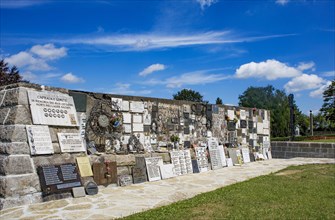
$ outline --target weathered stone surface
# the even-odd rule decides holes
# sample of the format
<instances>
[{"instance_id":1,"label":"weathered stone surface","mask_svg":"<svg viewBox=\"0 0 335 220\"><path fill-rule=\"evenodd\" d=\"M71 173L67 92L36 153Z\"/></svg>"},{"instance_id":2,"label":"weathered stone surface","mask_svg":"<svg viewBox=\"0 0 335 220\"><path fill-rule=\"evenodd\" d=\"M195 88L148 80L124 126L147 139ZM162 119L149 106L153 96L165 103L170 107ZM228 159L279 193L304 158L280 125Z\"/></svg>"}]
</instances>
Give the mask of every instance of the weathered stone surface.
<instances>
[{"instance_id":1,"label":"weathered stone surface","mask_svg":"<svg viewBox=\"0 0 335 220\"><path fill-rule=\"evenodd\" d=\"M27 89L22 87L18 87L20 88L16 88L1 90L0 93L0 107L6 106L23 105L28 105L28 102Z\"/></svg>"},{"instance_id":2,"label":"weathered stone surface","mask_svg":"<svg viewBox=\"0 0 335 220\"><path fill-rule=\"evenodd\" d=\"M85 197L86 195L84 187L75 187L73 188L72 189L72 193L74 198Z\"/></svg>"},{"instance_id":3,"label":"weathered stone surface","mask_svg":"<svg viewBox=\"0 0 335 220\"><path fill-rule=\"evenodd\" d=\"M23 125L29 124L27 125L32 124L32 123L29 106L25 105L19 105L17 106L0 108L0 124L6 125L17 124L25 124Z\"/></svg>"},{"instance_id":4,"label":"weathered stone surface","mask_svg":"<svg viewBox=\"0 0 335 220\"><path fill-rule=\"evenodd\" d=\"M39 166L43 166L59 164L71 163L75 163L76 162L75 160L76 156L78 156L81 154L73 154L66 153L62 154L58 154L33 157L33 161L36 168Z\"/></svg>"},{"instance_id":5,"label":"weathered stone surface","mask_svg":"<svg viewBox=\"0 0 335 220\"><path fill-rule=\"evenodd\" d=\"M162 157L164 162L166 162L170 163L171 161L170 154L168 153L152 153L152 157L157 157L161 156Z\"/></svg>"},{"instance_id":6,"label":"weathered stone surface","mask_svg":"<svg viewBox=\"0 0 335 220\"><path fill-rule=\"evenodd\" d=\"M5 198L9 197L18 196L23 196L29 194L35 193L40 191L40 185L38 176L34 172L34 174L15 175L5 176L0 176L0 196Z\"/></svg>"},{"instance_id":7,"label":"weathered stone surface","mask_svg":"<svg viewBox=\"0 0 335 220\"><path fill-rule=\"evenodd\" d=\"M34 171L33 165L31 159L29 155L8 155L10 156L4 155L0 155L0 174L4 175L21 174L33 173Z\"/></svg>"},{"instance_id":8,"label":"weathered stone surface","mask_svg":"<svg viewBox=\"0 0 335 220\"><path fill-rule=\"evenodd\" d=\"M2 154L6 154L10 155L15 154L30 154L30 149L28 145L28 143L24 142L0 142L0 153Z\"/></svg>"},{"instance_id":9,"label":"weathered stone surface","mask_svg":"<svg viewBox=\"0 0 335 220\"><path fill-rule=\"evenodd\" d=\"M127 166L121 166L117 167L117 175L130 175L131 173L130 174L129 170Z\"/></svg>"},{"instance_id":10,"label":"weathered stone surface","mask_svg":"<svg viewBox=\"0 0 335 220\"><path fill-rule=\"evenodd\" d=\"M42 193L32 193L34 194L30 194L23 196L11 197L5 198L7 199L0 198L0 210L3 209L7 209L7 208L19 206L27 204L39 203L42 202ZM11 214L11 218L13 217ZM17 217L19 217L18 215Z\"/></svg>"},{"instance_id":11,"label":"weathered stone surface","mask_svg":"<svg viewBox=\"0 0 335 220\"><path fill-rule=\"evenodd\" d=\"M54 149L54 153L57 154L61 153L61 151L59 143L52 143L53 149Z\"/></svg>"},{"instance_id":12,"label":"weathered stone surface","mask_svg":"<svg viewBox=\"0 0 335 220\"><path fill-rule=\"evenodd\" d=\"M107 155L103 155L104 159L104 161L111 161L111 162L115 161L117 162L117 166L130 166L135 165L135 156L134 154L124 155L113 155L105 154Z\"/></svg>"},{"instance_id":13,"label":"weathered stone surface","mask_svg":"<svg viewBox=\"0 0 335 220\"><path fill-rule=\"evenodd\" d=\"M27 142L27 137L25 125L0 125L0 141L3 142Z\"/></svg>"},{"instance_id":14,"label":"weathered stone surface","mask_svg":"<svg viewBox=\"0 0 335 220\"><path fill-rule=\"evenodd\" d=\"M79 133L79 129L77 128L67 128L61 127L49 126L50 134L52 142L58 142L58 138L57 133Z\"/></svg>"}]
</instances>

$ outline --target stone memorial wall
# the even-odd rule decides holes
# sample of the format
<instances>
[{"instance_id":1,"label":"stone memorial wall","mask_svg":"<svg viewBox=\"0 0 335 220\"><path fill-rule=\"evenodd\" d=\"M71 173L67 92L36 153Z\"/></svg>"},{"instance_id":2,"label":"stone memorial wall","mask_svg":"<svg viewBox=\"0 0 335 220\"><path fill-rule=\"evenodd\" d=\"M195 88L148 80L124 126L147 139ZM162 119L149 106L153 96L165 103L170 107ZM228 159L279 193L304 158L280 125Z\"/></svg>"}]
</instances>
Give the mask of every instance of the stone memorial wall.
<instances>
[{"instance_id":1,"label":"stone memorial wall","mask_svg":"<svg viewBox=\"0 0 335 220\"><path fill-rule=\"evenodd\" d=\"M95 93L40 86L41 85L21 83L0 87L0 209L22 204L38 202L71 196L72 189L93 181L98 185L106 185L113 184L122 186L149 181L153 181L183 175L217 169L227 166L227 162L232 156L234 164L251 161L248 153L258 155L266 154L262 158L268 158L270 154L270 112L266 110L239 107L143 97L138 97Z\"/></svg>"}]
</instances>

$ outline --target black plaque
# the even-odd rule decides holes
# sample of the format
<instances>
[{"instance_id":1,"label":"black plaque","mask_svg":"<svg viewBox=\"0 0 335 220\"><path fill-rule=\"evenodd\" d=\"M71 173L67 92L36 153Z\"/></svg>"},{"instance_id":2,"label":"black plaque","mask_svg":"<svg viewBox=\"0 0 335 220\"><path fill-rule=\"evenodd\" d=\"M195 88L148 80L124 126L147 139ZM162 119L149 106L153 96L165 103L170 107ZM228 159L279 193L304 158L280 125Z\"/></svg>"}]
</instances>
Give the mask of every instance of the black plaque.
<instances>
[{"instance_id":1,"label":"black plaque","mask_svg":"<svg viewBox=\"0 0 335 220\"><path fill-rule=\"evenodd\" d=\"M150 130L151 126L149 125L144 125L144 132L150 132Z\"/></svg>"},{"instance_id":2,"label":"black plaque","mask_svg":"<svg viewBox=\"0 0 335 220\"><path fill-rule=\"evenodd\" d=\"M251 131L253 128L253 121L248 121L248 127Z\"/></svg>"},{"instance_id":3,"label":"black plaque","mask_svg":"<svg viewBox=\"0 0 335 220\"><path fill-rule=\"evenodd\" d=\"M198 161L196 160L192 160L192 163L193 173L200 173L199 166L198 165Z\"/></svg>"},{"instance_id":4,"label":"black plaque","mask_svg":"<svg viewBox=\"0 0 335 220\"><path fill-rule=\"evenodd\" d=\"M184 134L190 134L190 130L189 127L185 127L184 130Z\"/></svg>"},{"instance_id":5,"label":"black plaque","mask_svg":"<svg viewBox=\"0 0 335 220\"><path fill-rule=\"evenodd\" d=\"M158 112L158 106L152 106L152 112Z\"/></svg>"},{"instance_id":6,"label":"black plaque","mask_svg":"<svg viewBox=\"0 0 335 220\"><path fill-rule=\"evenodd\" d=\"M77 112L86 112L87 100L87 96L86 94L72 91L71 92L70 90L69 95L73 97L74 102L76 109Z\"/></svg>"},{"instance_id":7,"label":"black plaque","mask_svg":"<svg viewBox=\"0 0 335 220\"><path fill-rule=\"evenodd\" d=\"M133 180L134 184L139 183L146 182L147 180L147 175L146 171L145 158L143 157L135 157L135 161L136 163L135 167L132 168Z\"/></svg>"},{"instance_id":8,"label":"black plaque","mask_svg":"<svg viewBox=\"0 0 335 220\"><path fill-rule=\"evenodd\" d=\"M82 186L80 179L80 178L76 164L68 163L70 164L55 165L45 166L41 166L37 168L39 176L42 192L48 194L62 192L71 191L72 188Z\"/></svg>"},{"instance_id":9,"label":"black plaque","mask_svg":"<svg viewBox=\"0 0 335 220\"><path fill-rule=\"evenodd\" d=\"M249 155L251 163L252 162L256 161L255 160L255 156L254 153L250 152Z\"/></svg>"},{"instance_id":10,"label":"black plaque","mask_svg":"<svg viewBox=\"0 0 335 220\"><path fill-rule=\"evenodd\" d=\"M234 121L228 121L227 128L228 126L228 131L235 131L236 129L236 125Z\"/></svg>"},{"instance_id":11,"label":"black plaque","mask_svg":"<svg viewBox=\"0 0 335 220\"><path fill-rule=\"evenodd\" d=\"M183 113L185 119L189 119L190 115L190 113L186 112Z\"/></svg>"},{"instance_id":12,"label":"black plaque","mask_svg":"<svg viewBox=\"0 0 335 220\"><path fill-rule=\"evenodd\" d=\"M184 141L184 148L187 148L185 149L190 148L191 144L190 141Z\"/></svg>"},{"instance_id":13,"label":"black plaque","mask_svg":"<svg viewBox=\"0 0 335 220\"><path fill-rule=\"evenodd\" d=\"M94 195L98 193L98 187L96 183L92 181L90 181L86 183L85 186L85 190L87 195Z\"/></svg>"},{"instance_id":14,"label":"black plaque","mask_svg":"<svg viewBox=\"0 0 335 220\"><path fill-rule=\"evenodd\" d=\"M245 120L240 120L240 127L242 128L246 128L247 126L247 121Z\"/></svg>"}]
</instances>

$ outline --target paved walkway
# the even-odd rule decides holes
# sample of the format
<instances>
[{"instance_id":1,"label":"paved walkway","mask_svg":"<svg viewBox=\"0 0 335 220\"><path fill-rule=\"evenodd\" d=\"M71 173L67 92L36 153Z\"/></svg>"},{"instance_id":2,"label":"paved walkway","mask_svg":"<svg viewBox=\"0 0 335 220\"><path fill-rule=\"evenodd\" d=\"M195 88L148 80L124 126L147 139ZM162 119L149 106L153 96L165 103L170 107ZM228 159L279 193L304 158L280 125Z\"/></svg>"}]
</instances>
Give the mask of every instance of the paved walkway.
<instances>
[{"instance_id":1,"label":"paved walkway","mask_svg":"<svg viewBox=\"0 0 335 220\"><path fill-rule=\"evenodd\" d=\"M245 164L241 166L236 166L198 174L191 174L170 179L154 182L149 182L123 187L101 187L97 195L80 198L71 198L36 204L27 205L8 209L0 211L0 219L84 219L111 219L128 215L145 210L165 205L181 200L193 197L198 194L214 190L218 188L259 176L269 174L277 171L292 165L296 165L316 163L335 163L335 159L301 158L296 158L292 159L275 159L256 162Z\"/></svg>"}]
</instances>

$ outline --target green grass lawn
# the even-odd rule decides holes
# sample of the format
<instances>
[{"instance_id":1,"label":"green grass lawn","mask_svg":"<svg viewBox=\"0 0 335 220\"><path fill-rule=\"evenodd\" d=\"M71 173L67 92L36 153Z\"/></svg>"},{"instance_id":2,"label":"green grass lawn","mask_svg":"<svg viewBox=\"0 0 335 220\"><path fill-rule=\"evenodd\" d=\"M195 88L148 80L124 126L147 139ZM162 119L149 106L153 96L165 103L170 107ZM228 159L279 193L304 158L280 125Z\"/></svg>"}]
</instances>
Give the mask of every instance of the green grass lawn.
<instances>
[{"instance_id":1,"label":"green grass lawn","mask_svg":"<svg viewBox=\"0 0 335 220\"><path fill-rule=\"evenodd\" d=\"M305 165L303 166L294 166L272 174L255 178L250 180L232 185L207 193L201 194L190 199L182 201L166 206L154 209L124 218L125 219L166 219L170 220L179 219L335 219L335 165Z\"/></svg>"}]
</instances>

